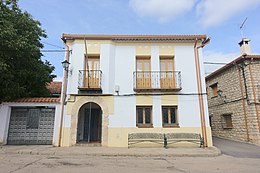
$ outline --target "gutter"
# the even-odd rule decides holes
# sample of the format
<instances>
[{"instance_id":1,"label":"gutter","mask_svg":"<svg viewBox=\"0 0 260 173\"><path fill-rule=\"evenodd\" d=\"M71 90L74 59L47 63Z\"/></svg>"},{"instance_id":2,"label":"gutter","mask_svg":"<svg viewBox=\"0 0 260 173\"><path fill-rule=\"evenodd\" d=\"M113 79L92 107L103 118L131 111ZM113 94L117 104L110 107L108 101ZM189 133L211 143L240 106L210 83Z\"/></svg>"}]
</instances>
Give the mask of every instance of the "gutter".
<instances>
[{"instance_id":1,"label":"gutter","mask_svg":"<svg viewBox=\"0 0 260 173\"><path fill-rule=\"evenodd\" d=\"M195 63L196 67L196 71L197 83L199 99L200 115L201 123L202 135L204 143L203 146L206 147L208 146L207 141L206 125L205 120L204 103L203 96L201 95L202 91L202 83L201 76L200 65L198 49L203 47L210 42L210 38L205 39L201 44L200 46L197 46L198 41L197 37L194 46Z\"/></svg>"}]
</instances>

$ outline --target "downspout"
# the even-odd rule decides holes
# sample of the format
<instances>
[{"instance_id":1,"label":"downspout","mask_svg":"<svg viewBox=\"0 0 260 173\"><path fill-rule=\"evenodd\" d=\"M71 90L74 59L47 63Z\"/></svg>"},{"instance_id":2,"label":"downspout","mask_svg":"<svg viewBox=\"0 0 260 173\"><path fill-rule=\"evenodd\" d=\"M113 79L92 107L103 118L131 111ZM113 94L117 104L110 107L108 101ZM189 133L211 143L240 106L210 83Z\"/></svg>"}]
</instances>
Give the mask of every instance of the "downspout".
<instances>
[{"instance_id":1,"label":"downspout","mask_svg":"<svg viewBox=\"0 0 260 173\"><path fill-rule=\"evenodd\" d=\"M245 123L246 129L247 141L249 141L249 137L248 124L246 110L245 104L246 106L245 99L246 99L244 95L243 88L242 79L239 66L237 64L237 69L239 77L240 87L242 99L242 102L244 114Z\"/></svg>"},{"instance_id":2,"label":"downspout","mask_svg":"<svg viewBox=\"0 0 260 173\"><path fill-rule=\"evenodd\" d=\"M248 90L246 81L245 72L245 64L243 61L241 65L242 73L242 74L244 86L246 97L247 103L249 106L250 102L248 94Z\"/></svg>"},{"instance_id":3,"label":"downspout","mask_svg":"<svg viewBox=\"0 0 260 173\"><path fill-rule=\"evenodd\" d=\"M198 50L199 48L203 48L206 44L202 44L202 45L198 47L197 44L198 40L197 37L195 42L194 49L195 61L196 69L196 73L197 81L198 93L199 101L200 113L201 125L203 141L204 142L203 147L207 147L208 146L207 141L206 127L205 118L204 106L202 92L202 84L201 77L200 64Z\"/></svg>"},{"instance_id":4,"label":"downspout","mask_svg":"<svg viewBox=\"0 0 260 173\"><path fill-rule=\"evenodd\" d=\"M59 138L58 143L58 147L61 147L62 136L63 124L64 110L66 97L67 89L68 74L68 70L64 68L63 73L64 74L63 77L62 89L61 102L61 108L60 121ZM66 43L66 41L64 38L63 40L66 47L66 51L64 52L66 52L65 59L66 60L69 62L69 58L70 52L69 47Z\"/></svg>"},{"instance_id":5,"label":"downspout","mask_svg":"<svg viewBox=\"0 0 260 173\"><path fill-rule=\"evenodd\" d=\"M258 124L259 131L260 133L260 126L259 115L259 111L256 103L257 101L255 87L254 80L252 74L252 60L253 60L252 58L249 65L249 69L251 82L253 92L254 102L255 107L256 111L256 116Z\"/></svg>"}]
</instances>

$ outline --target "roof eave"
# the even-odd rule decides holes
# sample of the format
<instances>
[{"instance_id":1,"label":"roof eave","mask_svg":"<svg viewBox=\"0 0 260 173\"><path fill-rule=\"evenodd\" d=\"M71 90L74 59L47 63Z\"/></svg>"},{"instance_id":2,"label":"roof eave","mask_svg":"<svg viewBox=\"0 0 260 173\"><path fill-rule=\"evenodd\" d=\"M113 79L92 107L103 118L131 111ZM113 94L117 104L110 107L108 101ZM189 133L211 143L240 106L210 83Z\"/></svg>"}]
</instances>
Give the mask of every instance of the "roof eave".
<instances>
[{"instance_id":1,"label":"roof eave","mask_svg":"<svg viewBox=\"0 0 260 173\"><path fill-rule=\"evenodd\" d=\"M256 59L260 60L260 55L249 55L246 54L242 55L237 58L229 63L213 72L204 78L207 80L208 80L217 75L230 68L237 64L246 60L255 59Z\"/></svg>"}]
</instances>

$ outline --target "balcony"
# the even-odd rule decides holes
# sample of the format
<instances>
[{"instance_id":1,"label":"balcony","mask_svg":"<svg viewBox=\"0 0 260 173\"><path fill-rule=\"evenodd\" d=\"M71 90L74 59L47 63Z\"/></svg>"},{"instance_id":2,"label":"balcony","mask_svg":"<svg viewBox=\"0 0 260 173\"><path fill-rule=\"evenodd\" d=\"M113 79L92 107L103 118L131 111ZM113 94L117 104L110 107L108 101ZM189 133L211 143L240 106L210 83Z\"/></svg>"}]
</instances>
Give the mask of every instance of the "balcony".
<instances>
[{"instance_id":1,"label":"balcony","mask_svg":"<svg viewBox=\"0 0 260 173\"><path fill-rule=\"evenodd\" d=\"M180 91L181 89L181 72L179 71L137 71L133 73L134 77L134 91L138 92L143 91Z\"/></svg>"},{"instance_id":2,"label":"balcony","mask_svg":"<svg viewBox=\"0 0 260 173\"><path fill-rule=\"evenodd\" d=\"M102 92L101 83L102 75L102 71L100 70L80 70L79 73L78 89L82 92L82 91L93 92L98 92L98 93Z\"/></svg>"}]
</instances>

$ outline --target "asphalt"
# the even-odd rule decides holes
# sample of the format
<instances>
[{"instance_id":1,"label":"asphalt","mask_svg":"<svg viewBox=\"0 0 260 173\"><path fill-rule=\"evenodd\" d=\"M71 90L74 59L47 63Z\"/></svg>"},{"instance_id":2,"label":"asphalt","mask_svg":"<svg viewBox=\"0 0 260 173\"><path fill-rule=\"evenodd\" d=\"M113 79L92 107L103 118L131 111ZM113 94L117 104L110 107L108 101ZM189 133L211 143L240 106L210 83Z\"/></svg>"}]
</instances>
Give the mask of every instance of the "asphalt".
<instances>
[{"instance_id":1,"label":"asphalt","mask_svg":"<svg viewBox=\"0 0 260 173\"><path fill-rule=\"evenodd\" d=\"M221 150L222 154L224 154L238 158L260 158L260 146L248 143L236 141L229 140L216 137L213 137L213 142L215 146Z\"/></svg>"},{"instance_id":2,"label":"asphalt","mask_svg":"<svg viewBox=\"0 0 260 173\"><path fill-rule=\"evenodd\" d=\"M86 147L82 146L64 147L55 147L48 145L7 145L3 146L0 146L0 154L13 154L28 155L32 155L65 156L77 156L81 155L90 156L110 156L143 157L215 157L221 155L221 153L219 149L215 147L199 148L166 148L168 149L162 148L122 148L100 147Z\"/></svg>"}]
</instances>

